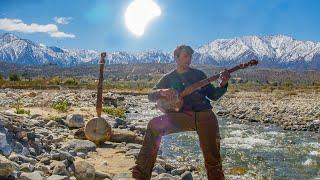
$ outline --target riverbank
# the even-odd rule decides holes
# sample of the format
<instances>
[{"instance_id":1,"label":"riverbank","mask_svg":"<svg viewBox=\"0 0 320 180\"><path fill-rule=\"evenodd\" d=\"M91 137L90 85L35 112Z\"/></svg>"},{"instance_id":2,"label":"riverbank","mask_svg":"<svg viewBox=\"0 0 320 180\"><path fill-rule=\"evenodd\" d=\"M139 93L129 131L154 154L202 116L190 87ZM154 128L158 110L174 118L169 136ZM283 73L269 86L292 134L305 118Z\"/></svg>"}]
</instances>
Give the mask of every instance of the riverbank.
<instances>
[{"instance_id":1,"label":"riverbank","mask_svg":"<svg viewBox=\"0 0 320 180\"><path fill-rule=\"evenodd\" d=\"M96 177L96 179L129 179L130 175L129 168L133 165L140 148L140 144L148 122L153 117L162 113L154 108L154 103L149 102L146 95L104 93L104 102L106 106L114 106L125 110L126 118L118 118L107 114L103 115L111 125L119 138L114 138L112 142L108 142L99 147L88 141L80 138L78 131L89 119L95 116L95 91L87 90L22 90L0 89L1 148L1 163L6 165L6 174L12 177L41 177L78 178L77 173L83 169L89 169L81 175L88 177ZM319 133L320 101L320 93L312 93L279 91L267 92L243 92L229 92L217 102L213 102L214 109L219 119L223 118L238 119L244 123L255 123L260 122L279 126L287 130L312 131L309 133ZM194 164L188 165L177 160L173 164L159 154L153 174L154 179L161 179L161 177L167 177L179 179L183 177L193 177L193 179L201 179L204 175L203 166L199 167ZM244 169L225 165L227 177L243 174ZM82 119L79 126L74 127L74 123L67 123L73 118L69 117L80 114ZM53 105L57 102L64 102L68 102L67 109L54 109ZM222 142L234 148L233 139L226 138ZM16 114L17 106L27 112L31 111L27 114ZM242 147L256 146L252 144L245 143ZM270 144L271 142L264 140L257 144L266 142ZM227 157L226 162L234 157ZM241 137L241 134L237 134L237 138ZM239 133L239 129L234 132Z\"/></svg>"}]
</instances>

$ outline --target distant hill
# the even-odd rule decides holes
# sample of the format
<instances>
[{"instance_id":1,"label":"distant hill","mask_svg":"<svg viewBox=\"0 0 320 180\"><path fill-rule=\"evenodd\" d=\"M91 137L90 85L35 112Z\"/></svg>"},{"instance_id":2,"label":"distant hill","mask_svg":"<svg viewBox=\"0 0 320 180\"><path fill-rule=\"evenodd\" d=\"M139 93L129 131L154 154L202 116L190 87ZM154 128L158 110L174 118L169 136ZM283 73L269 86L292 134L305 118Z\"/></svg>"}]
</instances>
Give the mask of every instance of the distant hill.
<instances>
[{"instance_id":1,"label":"distant hill","mask_svg":"<svg viewBox=\"0 0 320 180\"><path fill-rule=\"evenodd\" d=\"M70 67L60 67L56 65L20 65L4 62L0 62L0 74L6 78L7 78L10 73L15 73L27 79L42 78L49 78L54 76L67 77L74 77L88 79L98 79L99 66L97 64L93 65L82 65ZM251 67L246 69L237 71L232 74L232 78L244 80L244 82L248 81L255 82L268 83L277 82L281 83L290 82L302 84L320 84L320 71L315 71L311 70L301 71L281 69L260 69ZM114 64L105 66L105 73L104 75L105 79L116 81L122 80L133 81L141 80L156 81L164 74L173 70L176 65L171 63L162 64L148 63L142 64ZM213 65L195 64L193 67L203 70L208 76L214 75L224 69Z\"/></svg>"}]
</instances>

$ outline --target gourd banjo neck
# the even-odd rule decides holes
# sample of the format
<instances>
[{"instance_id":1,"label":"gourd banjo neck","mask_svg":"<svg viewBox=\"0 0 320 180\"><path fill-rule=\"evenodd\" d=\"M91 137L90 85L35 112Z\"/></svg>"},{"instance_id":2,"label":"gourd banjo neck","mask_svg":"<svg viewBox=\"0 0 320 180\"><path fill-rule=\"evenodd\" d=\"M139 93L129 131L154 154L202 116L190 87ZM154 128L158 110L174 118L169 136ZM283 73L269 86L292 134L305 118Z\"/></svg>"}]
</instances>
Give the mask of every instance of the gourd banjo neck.
<instances>
[{"instance_id":1,"label":"gourd banjo neck","mask_svg":"<svg viewBox=\"0 0 320 180\"><path fill-rule=\"evenodd\" d=\"M220 75L218 74L215 75L206 79L204 79L193 84L185 88L179 95L180 98L182 98L189 95L195 91L196 90L207 85L216 80L219 79ZM240 64L232 68L227 70L230 73L232 73L240 69L242 69L246 68L250 66L257 65L258 63L258 61L253 59L246 63L242 64Z\"/></svg>"}]
</instances>

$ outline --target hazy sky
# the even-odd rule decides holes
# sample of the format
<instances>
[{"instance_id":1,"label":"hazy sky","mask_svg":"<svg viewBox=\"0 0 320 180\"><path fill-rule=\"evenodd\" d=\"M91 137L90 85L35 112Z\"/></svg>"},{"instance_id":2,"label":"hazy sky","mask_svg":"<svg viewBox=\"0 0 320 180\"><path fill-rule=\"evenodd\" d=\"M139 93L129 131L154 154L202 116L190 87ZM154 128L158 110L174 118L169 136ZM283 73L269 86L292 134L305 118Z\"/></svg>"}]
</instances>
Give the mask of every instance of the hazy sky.
<instances>
[{"instance_id":1,"label":"hazy sky","mask_svg":"<svg viewBox=\"0 0 320 180\"><path fill-rule=\"evenodd\" d=\"M296 39L303 40L320 41L320 0L314 0L153 0L161 7L161 15L150 22L141 37L137 37L127 29L124 18L125 10L132 0L0 0L0 33L10 32L27 39L51 46L74 49L91 49L101 51L141 51L149 49L157 49L170 51L179 44L188 44L196 48L216 39L240 37L247 35L269 35L282 34L291 36Z\"/></svg>"}]
</instances>

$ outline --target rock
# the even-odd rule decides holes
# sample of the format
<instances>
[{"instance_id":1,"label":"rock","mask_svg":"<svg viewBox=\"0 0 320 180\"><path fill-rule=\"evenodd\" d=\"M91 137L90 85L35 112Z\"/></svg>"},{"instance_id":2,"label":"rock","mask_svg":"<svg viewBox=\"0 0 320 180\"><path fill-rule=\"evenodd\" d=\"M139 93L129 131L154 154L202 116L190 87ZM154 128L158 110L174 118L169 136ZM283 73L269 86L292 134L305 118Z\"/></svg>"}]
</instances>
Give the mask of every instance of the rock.
<instances>
[{"instance_id":1,"label":"rock","mask_svg":"<svg viewBox=\"0 0 320 180\"><path fill-rule=\"evenodd\" d=\"M260 122L256 119L251 118L250 117L249 122Z\"/></svg>"},{"instance_id":2,"label":"rock","mask_svg":"<svg viewBox=\"0 0 320 180\"><path fill-rule=\"evenodd\" d=\"M39 114L35 114L31 115L30 119L31 117L31 119L35 119L39 117L41 117L41 115Z\"/></svg>"},{"instance_id":3,"label":"rock","mask_svg":"<svg viewBox=\"0 0 320 180\"><path fill-rule=\"evenodd\" d=\"M181 178L173 176L167 173L163 173L159 175L154 178L156 180L178 180Z\"/></svg>"},{"instance_id":4,"label":"rock","mask_svg":"<svg viewBox=\"0 0 320 180\"><path fill-rule=\"evenodd\" d=\"M40 164L36 164L35 166L35 170L43 172L45 174L49 174L50 170L50 168L48 166Z\"/></svg>"},{"instance_id":5,"label":"rock","mask_svg":"<svg viewBox=\"0 0 320 180\"><path fill-rule=\"evenodd\" d=\"M28 149L28 150L32 156L37 156L36 150L35 149L31 147L31 148Z\"/></svg>"},{"instance_id":6,"label":"rock","mask_svg":"<svg viewBox=\"0 0 320 180\"><path fill-rule=\"evenodd\" d=\"M37 96L37 93L35 92L31 92L27 95L30 97L34 97Z\"/></svg>"},{"instance_id":7,"label":"rock","mask_svg":"<svg viewBox=\"0 0 320 180\"><path fill-rule=\"evenodd\" d=\"M51 120L45 125L48 127L53 127L58 125L59 124L55 121Z\"/></svg>"},{"instance_id":8,"label":"rock","mask_svg":"<svg viewBox=\"0 0 320 180\"><path fill-rule=\"evenodd\" d=\"M83 159L87 158L86 157L86 154L82 152L77 152L76 155L77 156Z\"/></svg>"},{"instance_id":9,"label":"rock","mask_svg":"<svg viewBox=\"0 0 320 180\"><path fill-rule=\"evenodd\" d=\"M78 180L94 180L95 178L95 168L87 162L85 161L75 161L74 164L75 176L77 179Z\"/></svg>"},{"instance_id":10,"label":"rock","mask_svg":"<svg viewBox=\"0 0 320 180\"><path fill-rule=\"evenodd\" d=\"M16 169L16 168L14 164L14 163L5 158L4 156L0 155L0 177L7 177L12 174L13 174Z\"/></svg>"},{"instance_id":11,"label":"rock","mask_svg":"<svg viewBox=\"0 0 320 180\"><path fill-rule=\"evenodd\" d=\"M140 149L129 149L131 150L127 151L125 155L128 156L134 156L136 159L140 151Z\"/></svg>"},{"instance_id":12,"label":"rock","mask_svg":"<svg viewBox=\"0 0 320 180\"><path fill-rule=\"evenodd\" d=\"M8 144L4 146L5 147L0 148L0 153L7 157L11 154L13 150L11 146Z\"/></svg>"},{"instance_id":13,"label":"rock","mask_svg":"<svg viewBox=\"0 0 320 180\"><path fill-rule=\"evenodd\" d=\"M142 138L138 136L134 133L130 131L119 129L113 129L112 134L110 141L113 142L122 143L120 142L133 143L142 144L143 140Z\"/></svg>"},{"instance_id":14,"label":"rock","mask_svg":"<svg viewBox=\"0 0 320 180\"><path fill-rule=\"evenodd\" d=\"M180 176L182 174L186 171L187 171L187 168L185 167L180 167L180 168L172 170L171 173L173 176L178 175Z\"/></svg>"},{"instance_id":15,"label":"rock","mask_svg":"<svg viewBox=\"0 0 320 180\"><path fill-rule=\"evenodd\" d=\"M106 161L104 161L100 164L106 166L108 165L108 162Z\"/></svg>"},{"instance_id":16,"label":"rock","mask_svg":"<svg viewBox=\"0 0 320 180\"><path fill-rule=\"evenodd\" d=\"M103 97L103 102L105 106L109 106L118 107L117 100L116 98L112 97Z\"/></svg>"},{"instance_id":17,"label":"rock","mask_svg":"<svg viewBox=\"0 0 320 180\"><path fill-rule=\"evenodd\" d=\"M77 129L75 132L74 130L73 136L74 134L74 138L79 139L86 140L85 131L84 133L84 128L81 128Z\"/></svg>"},{"instance_id":18,"label":"rock","mask_svg":"<svg viewBox=\"0 0 320 180\"><path fill-rule=\"evenodd\" d=\"M132 179L132 177L131 173L118 173L120 174L116 174L112 179L113 180L127 180Z\"/></svg>"},{"instance_id":19,"label":"rock","mask_svg":"<svg viewBox=\"0 0 320 180\"><path fill-rule=\"evenodd\" d=\"M60 162L58 164L57 162L53 170L52 174L55 175L63 175L68 176L69 173L68 172L64 163Z\"/></svg>"},{"instance_id":20,"label":"rock","mask_svg":"<svg viewBox=\"0 0 320 180\"><path fill-rule=\"evenodd\" d=\"M255 111L256 111L260 110L260 108L256 106L251 109Z\"/></svg>"},{"instance_id":21,"label":"rock","mask_svg":"<svg viewBox=\"0 0 320 180\"><path fill-rule=\"evenodd\" d=\"M159 164L155 165L153 168L153 172L155 172L159 174L166 173L166 170Z\"/></svg>"},{"instance_id":22,"label":"rock","mask_svg":"<svg viewBox=\"0 0 320 180\"><path fill-rule=\"evenodd\" d=\"M39 171L34 171L36 172L28 173L24 172L20 175L19 179L22 180L42 180L44 179Z\"/></svg>"},{"instance_id":23,"label":"rock","mask_svg":"<svg viewBox=\"0 0 320 180\"><path fill-rule=\"evenodd\" d=\"M85 140L73 139L64 144L64 146L60 149L62 150L66 150L66 151L70 150L74 150L76 152L82 152L86 153L92 151L96 151L96 144L88 140Z\"/></svg>"},{"instance_id":24,"label":"rock","mask_svg":"<svg viewBox=\"0 0 320 180\"><path fill-rule=\"evenodd\" d=\"M95 180L100 180L101 179L102 180L107 179L111 179L112 177L113 176L109 174L104 172L96 171L95 174Z\"/></svg>"},{"instance_id":25,"label":"rock","mask_svg":"<svg viewBox=\"0 0 320 180\"><path fill-rule=\"evenodd\" d=\"M6 134L2 133L0 133L0 149L1 149L7 145L8 145L7 141Z\"/></svg>"},{"instance_id":26,"label":"rock","mask_svg":"<svg viewBox=\"0 0 320 180\"><path fill-rule=\"evenodd\" d=\"M14 152L18 153L18 154L22 152L23 148L23 145L19 142L15 142L13 149Z\"/></svg>"},{"instance_id":27,"label":"rock","mask_svg":"<svg viewBox=\"0 0 320 180\"><path fill-rule=\"evenodd\" d=\"M38 161L32 158L29 158L19 154L13 153L8 157L9 160L19 163L19 162L26 163L36 164L37 162Z\"/></svg>"},{"instance_id":28,"label":"rock","mask_svg":"<svg viewBox=\"0 0 320 180\"><path fill-rule=\"evenodd\" d=\"M22 163L19 167L20 171L27 172L32 172L34 170L34 166L29 163Z\"/></svg>"},{"instance_id":29,"label":"rock","mask_svg":"<svg viewBox=\"0 0 320 180\"><path fill-rule=\"evenodd\" d=\"M141 133L141 134L145 134L146 130L147 130L147 126L145 125L146 126L138 125L136 127L135 125L135 130Z\"/></svg>"},{"instance_id":30,"label":"rock","mask_svg":"<svg viewBox=\"0 0 320 180\"><path fill-rule=\"evenodd\" d=\"M60 161L62 161L66 159L71 162L73 162L75 160L73 156L68 152L62 151L60 151L59 154Z\"/></svg>"},{"instance_id":31,"label":"rock","mask_svg":"<svg viewBox=\"0 0 320 180\"><path fill-rule=\"evenodd\" d=\"M130 149L141 149L142 145L140 144L133 143L130 143L126 144L126 147Z\"/></svg>"},{"instance_id":32,"label":"rock","mask_svg":"<svg viewBox=\"0 0 320 180\"><path fill-rule=\"evenodd\" d=\"M187 171L185 172L181 175L181 179L184 180L193 180L193 178L191 172Z\"/></svg>"},{"instance_id":33,"label":"rock","mask_svg":"<svg viewBox=\"0 0 320 180\"><path fill-rule=\"evenodd\" d=\"M36 136L34 132L27 132L27 136L28 140L35 141L35 138Z\"/></svg>"},{"instance_id":34,"label":"rock","mask_svg":"<svg viewBox=\"0 0 320 180\"><path fill-rule=\"evenodd\" d=\"M54 175L52 175L48 177L47 180L68 180L69 179L68 176Z\"/></svg>"},{"instance_id":35,"label":"rock","mask_svg":"<svg viewBox=\"0 0 320 180\"><path fill-rule=\"evenodd\" d=\"M73 128L80 128L85 126L85 124L83 116L79 114L71 114L69 115L68 115L64 121L64 122L68 127Z\"/></svg>"},{"instance_id":36,"label":"rock","mask_svg":"<svg viewBox=\"0 0 320 180\"><path fill-rule=\"evenodd\" d=\"M118 128L120 126L126 127L127 126L127 122L124 120L120 118L116 118L115 121L114 125L113 126L114 128Z\"/></svg>"}]
</instances>

